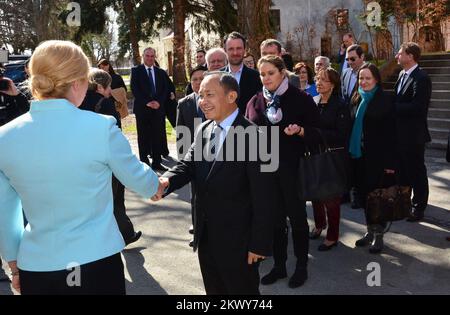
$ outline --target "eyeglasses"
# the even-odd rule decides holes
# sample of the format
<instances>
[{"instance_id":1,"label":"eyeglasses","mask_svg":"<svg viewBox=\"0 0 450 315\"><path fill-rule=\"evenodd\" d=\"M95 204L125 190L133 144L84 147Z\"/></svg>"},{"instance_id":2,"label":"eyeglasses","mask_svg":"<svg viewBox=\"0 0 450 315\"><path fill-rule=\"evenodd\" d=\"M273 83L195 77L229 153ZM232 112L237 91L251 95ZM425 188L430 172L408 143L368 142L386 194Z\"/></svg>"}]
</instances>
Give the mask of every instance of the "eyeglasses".
<instances>
[{"instance_id":1,"label":"eyeglasses","mask_svg":"<svg viewBox=\"0 0 450 315\"><path fill-rule=\"evenodd\" d=\"M355 57L352 57L344 59L347 61L352 61L353 62L357 59Z\"/></svg>"}]
</instances>

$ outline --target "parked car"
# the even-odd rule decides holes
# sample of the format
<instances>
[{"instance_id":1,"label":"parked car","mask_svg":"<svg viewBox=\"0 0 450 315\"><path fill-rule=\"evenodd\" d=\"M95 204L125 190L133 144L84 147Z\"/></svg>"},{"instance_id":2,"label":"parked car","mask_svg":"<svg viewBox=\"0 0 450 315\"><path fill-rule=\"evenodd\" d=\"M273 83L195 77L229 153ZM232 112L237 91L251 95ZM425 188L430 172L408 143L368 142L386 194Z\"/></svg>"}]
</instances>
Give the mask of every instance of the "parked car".
<instances>
[{"instance_id":1,"label":"parked car","mask_svg":"<svg viewBox=\"0 0 450 315\"><path fill-rule=\"evenodd\" d=\"M11 79L15 84L21 83L22 82L26 80L27 76L26 77L25 66L27 60L18 60L14 61L11 61L4 66L5 70L4 76Z\"/></svg>"}]
</instances>

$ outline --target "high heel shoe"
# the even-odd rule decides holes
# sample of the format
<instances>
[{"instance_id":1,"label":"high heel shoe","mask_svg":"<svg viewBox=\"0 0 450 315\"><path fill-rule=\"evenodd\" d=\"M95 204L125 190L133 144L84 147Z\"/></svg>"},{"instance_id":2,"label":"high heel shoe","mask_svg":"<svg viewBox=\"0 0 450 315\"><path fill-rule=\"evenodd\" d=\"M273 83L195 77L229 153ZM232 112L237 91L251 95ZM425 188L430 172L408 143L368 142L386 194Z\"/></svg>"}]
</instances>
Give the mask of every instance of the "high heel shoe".
<instances>
[{"instance_id":1,"label":"high heel shoe","mask_svg":"<svg viewBox=\"0 0 450 315\"><path fill-rule=\"evenodd\" d=\"M327 245L323 243L322 244L318 246L318 251L326 251L330 250L334 247L337 247L338 243L337 241L331 244L332 245Z\"/></svg>"},{"instance_id":2,"label":"high heel shoe","mask_svg":"<svg viewBox=\"0 0 450 315\"><path fill-rule=\"evenodd\" d=\"M319 238L321 234L323 229L319 229L315 228L310 232L309 237L311 239L315 239Z\"/></svg>"}]
</instances>

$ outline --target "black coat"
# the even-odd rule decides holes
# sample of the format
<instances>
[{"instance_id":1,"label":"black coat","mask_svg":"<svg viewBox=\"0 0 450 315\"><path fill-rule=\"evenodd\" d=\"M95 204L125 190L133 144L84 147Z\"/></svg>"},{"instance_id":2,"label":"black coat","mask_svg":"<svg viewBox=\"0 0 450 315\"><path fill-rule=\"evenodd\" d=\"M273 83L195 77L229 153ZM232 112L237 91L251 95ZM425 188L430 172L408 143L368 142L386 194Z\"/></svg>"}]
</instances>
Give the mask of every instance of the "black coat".
<instances>
[{"instance_id":1,"label":"black coat","mask_svg":"<svg viewBox=\"0 0 450 315\"><path fill-rule=\"evenodd\" d=\"M349 109L345 104L343 100L336 95L332 95L325 105L320 103L320 96L318 96L318 107L320 114L320 122L319 127L322 135L325 139L330 148L343 147L347 148L351 130L351 121Z\"/></svg>"},{"instance_id":2,"label":"black coat","mask_svg":"<svg viewBox=\"0 0 450 315\"><path fill-rule=\"evenodd\" d=\"M249 68L244 65L240 79L239 86L240 90L239 97L237 103L241 114L245 115L247 105L251 98L255 95L262 90L262 85L258 70L257 71ZM222 69L223 71L230 72L229 66Z\"/></svg>"},{"instance_id":3,"label":"black coat","mask_svg":"<svg viewBox=\"0 0 450 315\"><path fill-rule=\"evenodd\" d=\"M176 122L177 132L177 146L182 144L180 142L185 146L190 146L194 142L195 128L196 127L195 123L195 119L197 118L201 119L198 121L202 122L202 117L198 115L197 106L194 93L193 93L181 99L178 104L177 111L177 118ZM190 132L190 139L184 139L178 132L178 127L182 126L187 127Z\"/></svg>"},{"instance_id":4,"label":"black coat","mask_svg":"<svg viewBox=\"0 0 450 315\"><path fill-rule=\"evenodd\" d=\"M397 95L397 88L400 81L399 79L395 86L395 99L394 104L396 121L397 137L399 147L409 147L413 145L423 145L427 142L431 141L427 120L428 111L432 90L432 83L425 71L417 67L409 76L401 91Z\"/></svg>"},{"instance_id":5,"label":"black coat","mask_svg":"<svg viewBox=\"0 0 450 315\"><path fill-rule=\"evenodd\" d=\"M386 96L384 91L379 87L372 100L368 105L365 114L363 124L362 147L363 174L357 174L355 176L364 177L364 187L361 188L367 193L380 186L381 180L385 169L397 170L397 158L395 144L395 118L394 107L390 99ZM360 105L352 103L353 107Z\"/></svg>"},{"instance_id":6,"label":"black coat","mask_svg":"<svg viewBox=\"0 0 450 315\"><path fill-rule=\"evenodd\" d=\"M28 112L30 106L28 100L24 95L20 93L16 96L11 96L0 92L0 126L1 126L9 122L23 114Z\"/></svg>"},{"instance_id":7,"label":"black coat","mask_svg":"<svg viewBox=\"0 0 450 315\"><path fill-rule=\"evenodd\" d=\"M115 73L111 75L112 81L111 85L111 89L121 88L121 87L127 90L127 88L122 77L119 75Z\"/></svg>"},{"instance_id":8,"label":"black coat","mask_svg":"<svg viewBox=\"0 0 450 315\"><path fill-rule=\"evenodd\" d=\"M117 111L114 103L110 98L106 98L102 95L94 91L88 90L85 98L79 108L80 109L95 112L100 114L112 116L116 119L118 128L121 128L121 122L120 115Z\"/></svg>"},{"instance_id":9,"label":"black coat","mask_svg":"<svg viewBox=\"0 0 450 315\"><path fill-rule=\"evenodd\" d=\"M320 114L316 105L312 97L305 92L289 84L288 90L280 97L280 106L283 113L283 117L281 121L274 126L279 126L280 165L287 163L291 165L295 168L298 163L300 156L304 154L306 149L305 144L313 146L317 144L318 140L315 128L319 127ZM266 102L262 92L260 92L252 98L247 105L246 116L248 119L259 126L272 126L265 114L266 106ZM305 129L305 137L302 138L296 135L290 137L284 133L284 129L291 124L297 124Z\"/></svg>"},{"instance_id":10,"label":"black coat","mask_svg":"<svg viewBox=\"0 0 450 315\"><path fill-rule=\"evenodd\" d=\"M260 172L261 161L251 162L248 158L250 143L246 141L245 149L246 157L245 161L229 160L227 154L227 140L223 143L222 150L226 159L222 161L215 161L210 170L209 163L202 159L194 158L196 150L203 150L211 133L212 121L208 120L201 125L193 145L187 155L173 168L162 176L169 178L170 183L168 193L177 190L191 181L195 183L197 192L195 200L194 227L194 250L196 250L205 230L213 257L221 264L225 264L247 256L247 251L266 256L271 255L272 249L273 220L272 216L275 206L271 196L273 186L271 173ZM238 126L256 128L239 113L232 126ZM234 158L236 158L237 150L237 139L235 135L234 148ZM227 138L231 137L229 132Z\"/></svg>"}]
</instances>

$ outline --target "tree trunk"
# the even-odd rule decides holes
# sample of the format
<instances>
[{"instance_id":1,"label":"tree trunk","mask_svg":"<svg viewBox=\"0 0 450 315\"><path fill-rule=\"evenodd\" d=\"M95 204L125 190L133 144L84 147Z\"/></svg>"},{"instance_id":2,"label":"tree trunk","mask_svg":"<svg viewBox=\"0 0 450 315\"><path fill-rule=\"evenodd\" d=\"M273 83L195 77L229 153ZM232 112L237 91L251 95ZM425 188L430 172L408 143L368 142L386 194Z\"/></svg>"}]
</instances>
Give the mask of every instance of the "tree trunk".
<instances>
[{"instance_id":1,"label":"tree trunk","mask_svg":"<svg viewBox=\"0 0 450 315\"><path fill-rule=\"evenodd\" d=\"M186 14L186 0L174 0L174 36L173 40L174 54L174 58L173 65L174 69L173 78L175 86L184 85L186 84L185 51L185 31L184 33Z\"/></svg>"},{"instance_id":2,"label":"tree trunk","mask_svg":"<svg viewBox=\"0 0 450 315\"><path fill-rule=\"evenodd\" d=\"M270 24L270 14L271 0L239 0L238 5L238 22L239 28L242 34L248 38L248 51L258 57L260 56L260 44L263 40L275 37Z\"/></svg>"},{"instance_id":3,"label":"tree trunk","mask_svg":"<svg viewBox=\"0 0 450 315\"><path fill-rule=\"evenodd\" d=\"M50 34L51 31L48 26L50 17L50 7L51 5L48 0L33 0L33 16L34 24L36 29L37 41L36 45L43 41L50 39L51 35Z\"/></svg>"},{"instance_id":4,"label":"tree trunk","mask_svg":"<svg viewBox=\"0 0 450 315\"><path fill-rule=\"evenodd\" d=\"M141 59L139 51L139 45L137 35L137 29L136 20L134 16L134 11L133 4L131 0L124 0L123 3L123 7L126 18L128 22L129 30L129 34L131 46L133 63L135 66L140 64L141 63Z\"/></svg>"}]
</instances>

